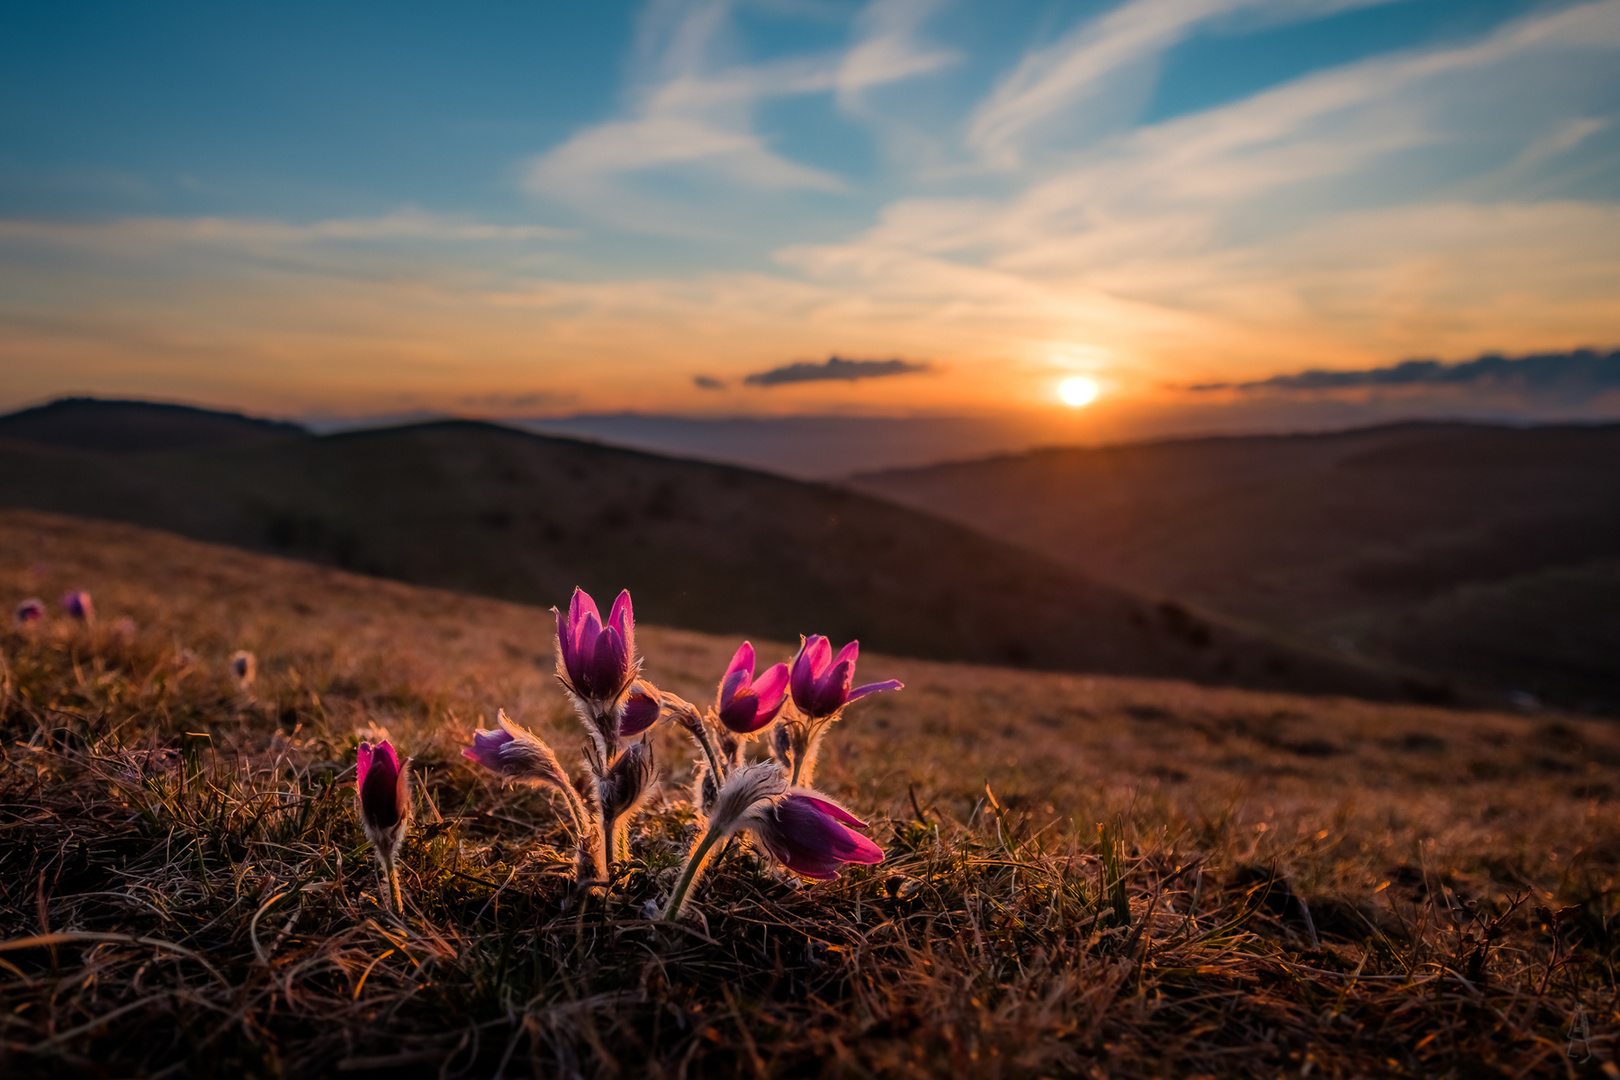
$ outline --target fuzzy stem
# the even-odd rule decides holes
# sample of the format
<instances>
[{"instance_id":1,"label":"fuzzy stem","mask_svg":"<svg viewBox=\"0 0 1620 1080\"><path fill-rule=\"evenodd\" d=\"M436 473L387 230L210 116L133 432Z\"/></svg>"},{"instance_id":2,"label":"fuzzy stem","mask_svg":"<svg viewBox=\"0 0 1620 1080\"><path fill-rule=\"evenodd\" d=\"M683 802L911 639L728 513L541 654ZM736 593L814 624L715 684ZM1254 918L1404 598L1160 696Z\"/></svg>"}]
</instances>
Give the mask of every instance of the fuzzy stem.
<instances>
[{"instance_id":1,"label":"fuzzy stem","mask_svg":"<svg viewBox=\"0 0 1620 1080\"><path fill-rule=\"evenodd\" d=\"M793 786L811 786L819 753L819 743L835 717L824 720L810 728L794 759L792 781Z\"/></svg>"},{"instance_id":2,"label":"fuzzy stem","mask_svg":"<svg viewBox=\"0 0 1620 1080\"><path fill-rule=\"evenodd\" d=\"M620 860L620 853L618 849L617 824L618 819L614 817L609 817L604 814L600 820L600 827L602 831L602 838L604 862L604 877L611 872L613 865Z\"/></svg>"},{"instance_id":3,"label":"fuzzy stem","mask_svg":"<svg viewBox=\"0 0 1620 1080\"><path fill-rule=\"evenodd\" d=\"M724 834L711 824L703 838L690 853L679 880L666 905L661 921L670 922L677 918L683 908L690 889L701 872L711 850Z\"/></svg>"},{"instance_id":4,"label":"fuzzy stem","mask_svg":"<svg viewBox=\"0 0 1620 1080\"><path fill-rule=\"evenodd\" d=\"M581 799L571 786L563 786L558 789L564 794L566 803L578 837L584 837L586 830L586 819L588 815Z\"/></svg>"},{"instance_id":5,"label":"fuzzy stem","mask_svg":"<svg viewBox=\"0 0 1620 1080\"><path fill-rule=\"evenodd\" d=\"M720 757L714 748L710 737L707 722L700 722L696 731L697 739L707 758L715 779L717 789L724 783L727 773L721 763Z\"/></svg>"},{"instance_id":6,"label":"fuzzy stem","mask_svg":"<svg viewBox=\"0 0 1620 1080\"><path fill-rule=\"evenodd\" d=\"M387 880L394 913L403 919L403 901L396 859L389 858L384 861L385 873Z\"/></svg>"}]
</instances>

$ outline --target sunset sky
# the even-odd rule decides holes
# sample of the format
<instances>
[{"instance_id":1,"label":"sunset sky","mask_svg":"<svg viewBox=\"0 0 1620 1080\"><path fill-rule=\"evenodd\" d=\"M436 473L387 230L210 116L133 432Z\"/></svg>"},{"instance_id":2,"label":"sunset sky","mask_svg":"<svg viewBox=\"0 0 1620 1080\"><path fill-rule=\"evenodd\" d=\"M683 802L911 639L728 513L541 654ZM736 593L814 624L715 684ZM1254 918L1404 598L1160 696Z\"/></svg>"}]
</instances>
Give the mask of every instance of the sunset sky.
<instances>
[{"instance_id":1,"label":"sunset sky","mask_svg":"<svg viewBox=\"0 0 1620 1080\"><path fill-rule=\"evenodd\" d=\"M1098 427L1221 412L1275 424L1368 402L1528 416L1620 414L1618 378L1600 363L1545 385L1481 369L1479 378L1297 378L1300 372L1380 370L1405 360L1620 349L1620 0L1129 0L1119 3L762 0L757 2L365 4L51 3L11 2L0 16L0 406L12 408L69 392L142 396L301 418L453 412L508 417L627 411L686 415L1063 413L1062 379L1090 379Z\"/></svg>"}]
</instances>

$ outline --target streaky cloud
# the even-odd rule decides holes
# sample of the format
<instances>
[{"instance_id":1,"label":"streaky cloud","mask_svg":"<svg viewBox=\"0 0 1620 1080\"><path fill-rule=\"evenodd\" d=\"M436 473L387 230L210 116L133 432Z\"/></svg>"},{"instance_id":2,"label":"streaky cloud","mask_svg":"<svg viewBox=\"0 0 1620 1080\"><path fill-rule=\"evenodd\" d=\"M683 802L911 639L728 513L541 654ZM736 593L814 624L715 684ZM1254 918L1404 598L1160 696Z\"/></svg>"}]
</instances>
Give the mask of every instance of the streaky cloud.
<instances>
[{"instance_id":1,"label":"streaky cloud","mask_svg":"<svg viewBox=\"0 0 1620 1080\"><path fill-rule=\"evenodd\" d=\"M900 359L876 360L851 360L833 356L823 363L797 362L762 372L747 375L743 380L746 384L767 387L819 381L851 381L924 372L932 369L930 364Z\"/></svg>"}]
</instances>

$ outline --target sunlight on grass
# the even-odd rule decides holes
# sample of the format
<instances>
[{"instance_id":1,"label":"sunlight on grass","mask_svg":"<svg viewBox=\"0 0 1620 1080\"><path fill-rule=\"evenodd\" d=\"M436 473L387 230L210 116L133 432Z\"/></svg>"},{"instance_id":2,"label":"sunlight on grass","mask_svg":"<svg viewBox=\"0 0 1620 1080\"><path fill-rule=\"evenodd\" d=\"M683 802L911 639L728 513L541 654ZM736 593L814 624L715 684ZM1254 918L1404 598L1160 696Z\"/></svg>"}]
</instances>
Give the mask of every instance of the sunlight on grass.
<instances>
[{"instance_id":1,"label":"sunlight on grass","mask_svg":"<svg viewBox=\"0 0 1620 1080\"><path fill-rule=\"evenodd\" d=\"M647 919L670 895L702 821L689 796L702 788L689 737L672 721L649 729L661 773L624 835L610 890L582 890L566 798L553 787L491 784L460 752L503 706L567 761L583 752L577 717L553 676L550 613L206 547L131 528L0 514L0 577L28 596L86 588L101 618L92 625L52 614L0 634L0 927L0 1007L5 1074L208 1072L293 1075L379 1068L463 1075L1052 1075L1396 1075L1600 1072L1615 1052L1615 881L1620 855L1611 778L1620 747L1612 728L1572 717L1550 720L867 657L908 686L848 713L818 759L814 784L864 813L885 860L806 887L750 842L718 844L683 922ZM396 854L404 912L396 916L355 812L356 748L383 739L410 750L411 819ZM711 700L736 640L638 626L646 678L685 701ZM792 647L755 642L762 661L791 659ZM241 677L239 650L256 657L254 680Z\"/></svg>"}]
</instances>

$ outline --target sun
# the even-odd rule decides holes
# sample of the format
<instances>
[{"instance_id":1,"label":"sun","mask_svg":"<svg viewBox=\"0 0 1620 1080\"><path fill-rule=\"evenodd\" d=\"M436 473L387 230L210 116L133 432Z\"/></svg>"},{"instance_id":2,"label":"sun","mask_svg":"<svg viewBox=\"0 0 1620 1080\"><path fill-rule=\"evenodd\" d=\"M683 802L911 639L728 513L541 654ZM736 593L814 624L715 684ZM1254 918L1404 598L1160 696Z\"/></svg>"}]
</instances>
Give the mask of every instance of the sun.
<instances>
[{"instance_id":1,"label":"sun","mask_svg":"<svg viewBox=\"0 0 1620 1080\"><path fill-rule=\"evenodd\" d=\"M1092 379L1082 376L1072 376L1064 379L1058 384L1058 396L1063 403L1072 408L1081 408L1093 402L1098 394L1098 386Z\"/></svg>"}]
</instances>

